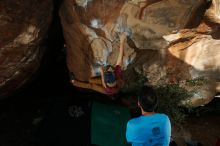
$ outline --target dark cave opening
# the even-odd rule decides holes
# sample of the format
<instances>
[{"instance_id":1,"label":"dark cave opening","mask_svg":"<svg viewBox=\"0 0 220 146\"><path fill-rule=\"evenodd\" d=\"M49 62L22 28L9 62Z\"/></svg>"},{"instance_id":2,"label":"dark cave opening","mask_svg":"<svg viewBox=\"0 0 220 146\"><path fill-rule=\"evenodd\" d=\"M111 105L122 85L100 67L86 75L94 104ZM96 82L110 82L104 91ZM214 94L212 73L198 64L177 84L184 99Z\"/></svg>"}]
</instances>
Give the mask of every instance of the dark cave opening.
<instances>
[{"instance_id":1,"label":"dark cave opening","mask_svg":"<svg viewBox=\"0 0 220 146\"><path fill-rule=\"evenodd\" d=\"M54 6L53 19L48 32L48 36L43 45L46 46L46 51L43 57L41 66L35 74L32 80L24 87L16 93L0 102L0 119L1 123L0 130L0 145L11 146L56 146L60 145L65 146L86 146L90 145L90 117L92 98L107 102L113 102L110 100L102 100L102 95L92 92L82 92L71 85L69 81L69 73L66 64L64 41L58 10L63 0L54 0ZM84 114L78 118L72 117L70 111L71 107L81 107Z\"/></svg>"},{"instance_id":2,"label":"dark cave opening","mask_svg":"<svg viewBox=\"0 0 220 146\"><path fill-rule=\"evenodd\" d=\"M53 19L48 34L48 36L44 43L46 47L46 52L43 57L42 62L42 66L40 67L33 80L28 83L23 89L12 96L5 99L0 102L0 110L1 108L0 117L1 124L0 131L0 145L11 146L26 146L61 145L65 146L70 145L85 145L89 144L89 132L87 131L89 124L89 118L88 106L84 106L85 115L80 119L75 119L75 120L68 115L68 108L73 105L81 105L85 103L89 103L91 101L86 97L80 96L81 99L77 98L79 92L73 88L69 82L68 71L66 66L65 55L64 42L61 25L59 20L58 11L62 0L54 0L54 6Z\"/></svg>"}]
</instances>

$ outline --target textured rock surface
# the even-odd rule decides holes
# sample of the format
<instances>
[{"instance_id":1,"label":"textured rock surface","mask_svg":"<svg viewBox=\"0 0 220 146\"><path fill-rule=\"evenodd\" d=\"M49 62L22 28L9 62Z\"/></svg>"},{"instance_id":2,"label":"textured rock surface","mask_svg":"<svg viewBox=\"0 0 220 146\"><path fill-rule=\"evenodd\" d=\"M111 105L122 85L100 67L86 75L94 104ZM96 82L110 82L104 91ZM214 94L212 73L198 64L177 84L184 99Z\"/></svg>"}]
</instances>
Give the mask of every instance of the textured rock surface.
<instances>
[{"instance_id":1,"label":"textured rock surface","mask_svg":"<svg viewBox=\"0 0 220 146\"><path fill-rule=\"evenodd\" d=\"M168 58L167 62L169 73L169 77L170 81L174 82L197 79L202 77L204 79L202 84L192 86L182 83L180 85L189 91L193 91L193 97L189 100L183 103L189 103L195 106L203 105L208 103L214 98L216 93L220 92L219 88L220 84L220 51L219 49L220 45L220 41L219 16L218 14L220 9L215 5L219 5L219 2L213 0L212 6L206 11L206 15L198 27L191 29L186 29L182 30L178 32L178 33L163 37L172 43L169 48L168 46L167 52L168 56L173 56ZM181 67L181 69L178 68Z\"/></svg>"},{"instance_id":2,"label":"textured rock surface","mask_svg":"<svg viewBox=\"0 0 220 146\"><path fill-rule=\"evenodd\" d=\"M38 68L44 51L43 46L41 46L42 41L45 37L50 23L51 22L53 5L51 0L16 0L18 1L10 0L1 0L0 3L0 98L2 98L9 95L21 87L31 78Z\"/></svg>"},{"instance_id":3,"label":"textured rock surface","mask_svg":"<svg viewBox=\"0 0 220 146\"><path fill-rule=\"evenodd\" d=\"M118 32L126 31L128 35L125 49L124 62L123 66L126 84L129 85L133 82L137 82L135 75L138 73L144 75L148 80L147 84L155 86L166 83L179 83L184 89L196 91L190 102L194 106L206 104L216 95L219 78L219 63L218 59L220 54L219 49L218 23L219 21L219 2L214 0L210 8L206 11L209 2L202 0L190 0L186 1L182 0L148 0L144 1L136 0L113 0L109 1L103 0L77 0L73 1L65 0L60 11L60 15L67 48L67 64L70 71L74 72L76 79L87 82L89 78L98 75L97 67L102 64L114 64L117 58L118 46ZM193 80L198 78L204 78L204 83L198 87L188 87L185 83L189 80Z\"/></svg>"}]
</instances>

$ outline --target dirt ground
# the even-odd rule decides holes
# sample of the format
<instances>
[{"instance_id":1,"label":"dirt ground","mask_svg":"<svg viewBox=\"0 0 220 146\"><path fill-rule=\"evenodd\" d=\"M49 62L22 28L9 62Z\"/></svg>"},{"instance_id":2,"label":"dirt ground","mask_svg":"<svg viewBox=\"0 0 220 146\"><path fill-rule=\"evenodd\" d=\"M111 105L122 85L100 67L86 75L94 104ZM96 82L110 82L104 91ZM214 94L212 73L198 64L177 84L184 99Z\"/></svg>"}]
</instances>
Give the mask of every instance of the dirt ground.
<instances>
[{"instance_id":1,"label":"dirt ground","mask_svg":"<svg viewBox=\"0 0 220 146\"><path fill-rule=\"evenodd\" d=\"M218 138L220 138L220 118L219 114L215 113L208 113L210 114L203 115L199 117L193 117L188 120L188 123L185 127L190 130L188 131L191 133L192 139L194 139L200 142L205 146L214 146Z\"/></svg>"},{"instance_id":2,"label":"dirt ground","mask_svg":"<svg viewBox=\"0 0 220 146\"><path fill-rule=\"evenodd\" d=\"M184 141L188 141L199 142L203 145L206 146L215 146L217 139L220 139L220 99L215 98L217 99L214 100L209 104L205 107L201 107L200 110L195 113L194 113L188 117L185 123L180 126L174 125L173 126L173 138L175 139L179 146L185 146Z\"/></svg>"}]
</instances>

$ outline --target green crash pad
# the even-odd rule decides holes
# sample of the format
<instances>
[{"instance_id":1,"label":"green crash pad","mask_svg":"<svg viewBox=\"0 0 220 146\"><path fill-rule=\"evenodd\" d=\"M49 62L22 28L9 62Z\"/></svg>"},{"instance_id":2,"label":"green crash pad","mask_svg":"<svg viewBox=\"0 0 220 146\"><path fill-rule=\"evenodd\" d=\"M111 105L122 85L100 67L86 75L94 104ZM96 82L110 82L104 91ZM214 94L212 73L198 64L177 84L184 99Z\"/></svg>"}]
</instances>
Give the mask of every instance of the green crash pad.
<instances>
[{"instance_id":1,"label":"green crash pad","mask_svg":"<svg viewBox=\"0 0 220 146\"><path fill-rule=\"evenodd\" d=\"M91 134L91 143L100 146L125 146L129 145L127 144L125 135L127 122L130 118L130 114L128 109L124 107L112 105L102 104L103 103L94 102L92 107Z\"/></svg>"}]
</instances>

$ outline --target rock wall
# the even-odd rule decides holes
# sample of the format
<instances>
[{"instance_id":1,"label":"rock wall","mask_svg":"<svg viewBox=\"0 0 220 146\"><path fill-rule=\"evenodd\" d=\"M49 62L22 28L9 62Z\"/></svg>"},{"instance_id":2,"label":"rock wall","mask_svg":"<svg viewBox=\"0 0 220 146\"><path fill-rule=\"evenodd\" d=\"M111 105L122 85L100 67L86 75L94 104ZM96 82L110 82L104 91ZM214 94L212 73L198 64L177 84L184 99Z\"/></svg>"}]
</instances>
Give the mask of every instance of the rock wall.
<instances>
[{"instance_id":1,"label":"rock wall","mask_svg":"<svg viewBox=\"0 0 220 146\"><path fill-rule=\"evenodd\" d=\"M91 77L99 76L98 67L104 64L109 64L114 65L116 61L118 51L119 43L118 33L125 31L128 36L125 46L123 66L126 84L129 85L136 81L137 74L143 74L148 80L146 84L156 86L163 84L177 83L187 90L194 91L193 97L182 103L189 103L193 106L197 106L205 104L213 99L219 88L219 68L220 62L218 59L220 54L219 47L219 1L213 0L212 2L203 0L147 0L143 1L139 0L113 0L109 1L105 0L64 0L63 4L60 10L60 16L67 49L67 63L69 70L74 73L77 80L86 81ZM190 86L185 83L203 78L203 84L196 86Z\"/></svg>"},{"instance_id":2,"label":"rock wall","mask_svg":"<svg viewBox=\"0 0 220 146\"><path fill-rule=\"evenodd\" d=\"M52 16L52 12L53 8L52 0L16 0L18 1L10 0L1 0L0 3L0 98L3 98L14 93L18 89L22 87L27 81L31 79L33 75L39 67L42 56L44 51L44 47L42 45L42 40L46 37L48 28L50 24Z\"/></svg>"}]
</instances>

